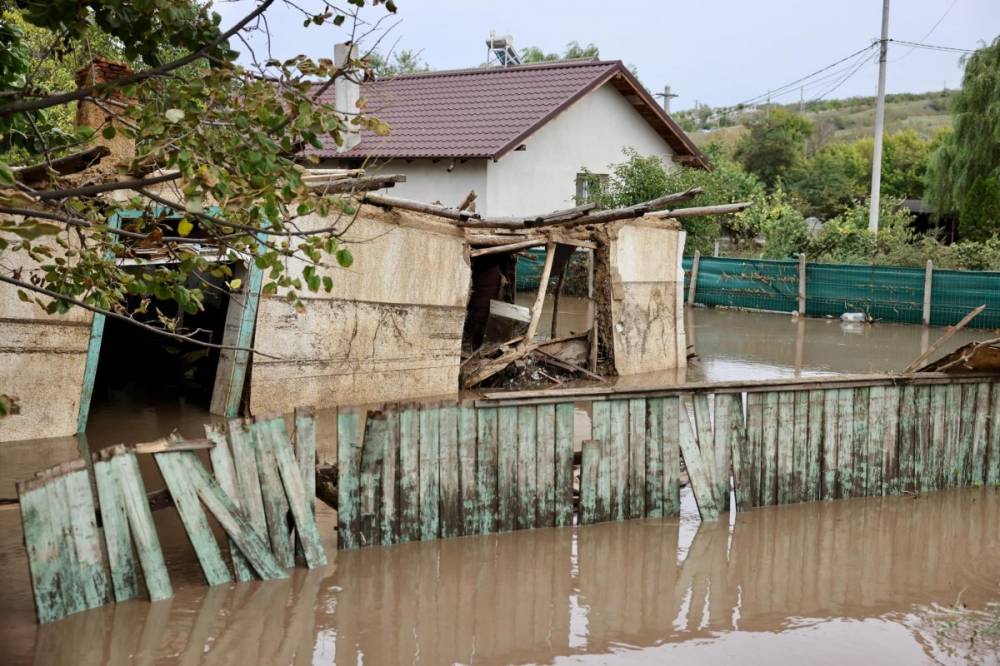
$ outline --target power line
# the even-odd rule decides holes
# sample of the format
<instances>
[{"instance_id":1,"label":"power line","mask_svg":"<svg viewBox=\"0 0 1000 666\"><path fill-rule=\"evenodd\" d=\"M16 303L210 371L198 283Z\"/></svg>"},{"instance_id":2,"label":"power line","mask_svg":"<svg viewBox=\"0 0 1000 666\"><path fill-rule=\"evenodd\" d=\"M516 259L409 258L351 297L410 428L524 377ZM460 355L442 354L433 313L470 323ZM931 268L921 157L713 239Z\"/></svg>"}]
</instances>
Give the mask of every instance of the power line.
<instances>
[{"instance_id":1,"label":"power line","mask_svg":"<svg viewBox=\"0 0 1000 666\"><path fill-rule=\"evenodd\" d=\"M861 60L851 71L838 81L831 87L827 89L822 93L809 101L817 101L821 100L839 88L854 76L863 66L872 62L878 57L878 53L873 53L872 55Z\"/></svg>"},{"instance_id":2,"label":"power line","mask_svg":"<svg viewBox=\"0 0 1000 666\"><path fill-rule=\"evenodd\" d=\"M757 102L770 96L773 96L788 89L799 85L803 82L829 70L873 48L874 44L869 45L850 54L814 72L760 95L755 96L737 104L736 106L746 106Z\"/></svg>"},{"instance_id":3,"label":"power line","mask_svg":"<svg viewBox=\"0 0 1000 666\"><path fill-rule=\"evenodd\" d=\"M930 36L950 13L957 4L958 0L954 0L946 10L923 36L917 41L923 42ZM893 62L897 62L912 54L916 47L912 47Z\"/></svg>"},{"instance_id":4,"label":"power line","mask_svg":"<svg viewBox=\"0 0 1000 666\"><path fill-rule=\"evenodd\" d=\"M889 39L889 42L910 46L913 48L919 48L947 52L972 53L976 50L946 46L932 45L919 42L915 42L903 40Z\"/></svg>"}]
</instances>

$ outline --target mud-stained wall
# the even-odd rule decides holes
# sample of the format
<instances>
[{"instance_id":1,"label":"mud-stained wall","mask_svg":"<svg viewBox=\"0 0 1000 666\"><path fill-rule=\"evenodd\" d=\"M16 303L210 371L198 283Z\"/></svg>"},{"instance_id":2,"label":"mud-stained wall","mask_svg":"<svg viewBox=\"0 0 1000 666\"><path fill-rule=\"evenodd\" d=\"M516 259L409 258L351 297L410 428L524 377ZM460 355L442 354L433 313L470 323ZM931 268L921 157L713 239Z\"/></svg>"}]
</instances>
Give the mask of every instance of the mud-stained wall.
<instances>
[{"instance_id":1,"label":"mud-stained wall","mask_svg":"<svg viewBox=\"0 0 1000 666\"><path fill-rule=\"evenodd\" d=\"M365 206L343 238L354 259L352 267L324 269L333 280L332 292L303 292L305 311L299 312L279 294L261 297L257 321L251 383L250 408L256 414L288 410L301 405L329 406L400 400L457 393L462 333L471 275L463 236L454 226L425 216ZM303 228L320 228L332 225L329 219L309 218L301 222ZM294 261L288 268L299 273L302 265Z\"/></svg>"},{"instance_id":2,"label":"mud-stained wall","mask_svg":"<svg viewBox=\"0 0 1000 666\"><path fill-rule=\"evenodd\" d=\"M615 369L620 376L683 367L686 363L686 342L683 311L683 270L681 266L685 235L674 222L634 220L613 231L609 251L611 290L611 324L614 352Z\"/></svg>"},{"instance_id":3,"label":"mud-stained wall","mask_svg":"<svg viewBox=\"0 0 1000 666\"><path fill-rule=\"evenodd\" d=\"M76 432L92 316L90 312L75 307L65 315L56 317L47 314L34 302L21 302L13 285L0 285L0 392L18 397L21 413L0 419L0 442L71 435ZM4 252L4 263L28 270L38 266L27 254L8 251ZM7 237L12 243L17 239Z\"/></svg>"}]
</instances>

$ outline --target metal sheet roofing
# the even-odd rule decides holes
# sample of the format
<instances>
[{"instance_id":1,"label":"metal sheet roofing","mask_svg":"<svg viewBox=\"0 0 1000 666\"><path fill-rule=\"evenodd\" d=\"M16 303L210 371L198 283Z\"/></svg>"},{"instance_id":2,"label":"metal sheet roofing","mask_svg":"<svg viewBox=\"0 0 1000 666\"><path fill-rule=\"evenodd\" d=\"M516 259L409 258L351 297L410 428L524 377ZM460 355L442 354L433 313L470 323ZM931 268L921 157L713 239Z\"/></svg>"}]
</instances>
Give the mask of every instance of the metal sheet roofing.
<instances>
[{"instance_id":1,"label":"metal sheet roofing","mask_svg":"<svg viewBox=\"0 0 1000 666\"><path fill-rule=\"evenodd\" d=\"M360 144L349 151L338 152L332 140L326 138L322 149L308 149L310 153L322 158L498 158L519 145L532 133L578 99L600 85L611 82L671 146L678 156L706 166L707 162L691 141L669 117L620 61L579 60L501 68L485 68L445 71L406 75L362 84L361 96L367 101L367 112L388 124L392 131L384 137L363 129ZM333 86L320 97L323 102L333 105Z\"/></svg>"}]
</instances>

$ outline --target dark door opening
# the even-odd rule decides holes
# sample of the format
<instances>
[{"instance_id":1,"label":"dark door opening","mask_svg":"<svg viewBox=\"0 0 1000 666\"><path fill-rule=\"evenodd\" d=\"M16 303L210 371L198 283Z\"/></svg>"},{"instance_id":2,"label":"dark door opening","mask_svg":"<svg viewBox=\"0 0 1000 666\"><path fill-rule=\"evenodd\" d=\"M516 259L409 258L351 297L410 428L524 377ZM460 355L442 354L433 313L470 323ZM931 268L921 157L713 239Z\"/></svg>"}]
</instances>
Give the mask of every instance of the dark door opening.
<instances>
[{"instance_id":1,"label":"dark door opening","mask_svg":"<svg viewBox=\"0 0 1000 666\"><path fill-rule=\"evenodd\" d=\"M97 424L109 417L133 416L140 412L166 416L181 412L208 413L219 356L219 350L169 338L116 319L108 318L105 325L90 413L90 423ZM201 277L212 282L216 288L208 288L205 292L202 311L195 314L183 313L182 324L184 331L197 331L197 339L221 345L229 302L225 284L206 275ZM146 320L156 323L157 311L168 317L175 317L180 309L176 302L153 299L147 310ZM130 297L129 308L138 307L138 300Z\"/></svg>"}]
</instances>

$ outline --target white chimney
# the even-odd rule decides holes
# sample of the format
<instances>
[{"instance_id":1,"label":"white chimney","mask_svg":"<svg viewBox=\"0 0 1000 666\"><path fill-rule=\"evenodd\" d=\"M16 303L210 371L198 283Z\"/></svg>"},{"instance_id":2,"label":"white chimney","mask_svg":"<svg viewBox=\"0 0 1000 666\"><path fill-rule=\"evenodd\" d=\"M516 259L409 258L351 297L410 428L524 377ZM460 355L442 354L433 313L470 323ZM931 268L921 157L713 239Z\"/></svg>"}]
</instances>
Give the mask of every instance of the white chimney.
<instances>
[{"instance_id":1,"label":"white chimney","mask_svg":"<svg viewBox=\"0 0 1000 666\"><path fill-rule=\"evenodd\" d=\"M358 58L357 45L349 42L334 45L335 66L346 70L334 81L335 111L345 122L347 128L343 135L343 144L338 148L340 152L348 151L358 145L360 141L360 129L352 121L358 113L357 105L360 95L359 73L350 63Z\"/></svg>"}]
</instances>

